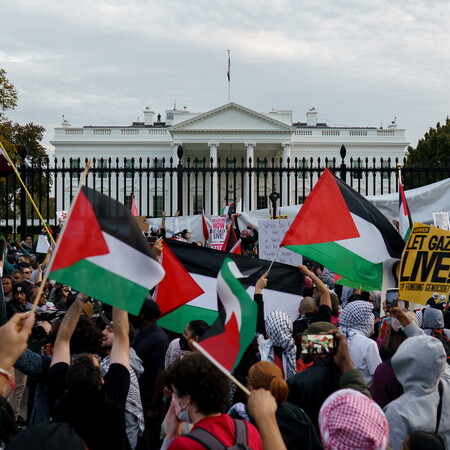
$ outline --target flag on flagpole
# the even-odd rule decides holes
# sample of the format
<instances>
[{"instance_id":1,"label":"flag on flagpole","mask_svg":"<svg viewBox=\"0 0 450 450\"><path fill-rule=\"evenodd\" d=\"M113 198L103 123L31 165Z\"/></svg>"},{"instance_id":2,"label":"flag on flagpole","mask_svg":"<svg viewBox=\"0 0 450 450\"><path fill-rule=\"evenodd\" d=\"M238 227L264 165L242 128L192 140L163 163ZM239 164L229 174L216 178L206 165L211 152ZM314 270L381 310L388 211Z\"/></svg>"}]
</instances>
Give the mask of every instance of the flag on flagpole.
<instances>
[{"instance_id":1,"label":"flag on flagpole","mask_svg":"<svg viewBox=\"0 0 450 450\"><path fill-rule=\"evenodd\" d=\"M14 169L11 164L10 165L9 159L2 147L0 147L0 176L5 176L14 171Z\"/></svg>"},{"instance_id":2,"label":"flag on flagpole","mask_svg":"<svg viewBox=\"0 0 450 450\"><path fill-rule=\"evenodd\" d=\"M228 51L228 65L227 78L230 83L231 73L231 68L230 55L230 51Z\"/></svg>"},{"instance_id":3,"label":"flag on flagpole","mask_svg":"<svg viewBox=\"0 0 450 450\"><path fill-rule=\"evenodd\" d=\"M161 317L169 313L179 307L204 294L204 290L202 289L176 257L165 242L163 242L163 249L160 262L165 271L165 276L161 282L157 285L153 296L161 311Z\"/></svg>"},{"instance_id":4,"label":"flag on flagpole","mask_svg":"<svg viewBox=\"0 0 450 450\"><path fill-rule=\"evenodd\" d=\"M230 372L237 366L243 354L254 338L256 329L257 305L249 296L239 279L244 277L232 259L226 258L223 263L217 278L217 296L219 316L207 331L197 343L197 348L209 359L226 370Z\"/></svg>"},{"instance_id":5,"label":"flag on flagpole","mask_svg":"<svg viewBox=\"0 0 450 450\"><path fill-rule=\"evenodd\" d=\"M139 212L136 205L134 194L132 192L131 197L131 215L134 216L139 216Z\"/></svg>"},{"instance_id":6,"label":"flag on flagpole","mask_svg":"<svg viewBox=\"0 0 450 450\"><path fill-rule=\"evenodd\" d=\"M407 241L411 232L413 223L402 184L401 178L399 177L399 183L398 187L399 197L399 217L398 222L399 232L402 238L405 242Z\"/></svg>"},{"instance_id":7,"label":"flag on flagpole","mask_svg":"<svg viewBox=\"0 0 450 450\"><path fill-rule=\"evenodd\" d=\"M164 269L155 259L151 250L138 225L124 205L84 185L75 198L51 261L49 278L71 286L78 290L103 302L127 311L134 315L138 315L146 295L164 277Z\"/></svg>"},{"instance_id":8,"label":"flag on flagpole","mask_svg":"<svg viewBox=\"0 0 450 450\"><path fill-rule=\"evenodd\" d=\"M242 255L243 252L242 251L241 239L239 239L236 243L229 251L229 253L235 254Z\"/></svg>"},{"instance_id":9,"label":"flag on flagpole","mask_svg":"<svg viewBox=\"0 0 450 450\"><path fill-rule=\"evenodd\" d=\"M209 228L207 223L206 216L204 211L203 209L201 218L202 220L202 229L205 242L208 241L209 237Z\"/></svg>"},{"instance_id":10,"label":"flag on flagpole","mask_svg":"<svg viewBox=\"0 0 450 450\"><path fill-rule=\"evenodd\" d=\"M371 204L362 196L332 174L329 168L325 170L309 195L280 244L293 251L315 260L336 273L362 285L372 286L377 289L382 289L384 276L388 273L382 265L389 266L400 259L404 246L404 242L394 228L378 209Z\"/></svg>"},{"instance_id":11,"label":"flag on flagpole","mask_svg":"<svg viewBox=\"0 0 450 450\"><path fill-rule=\"evenodd\" d=\"M271 262L216 250L205 247L198 247L170 239L164 242L172 251L176 257L203 290L204 294L185 304L158 320L158 324L163 328L179 333L183 331L185 326L189 321L199 319L205 320L208 324L212 324L218 317L216 296L217 286L217 277L225 259L230 258L236 263L240 271L244 274L250 274L245 281L250 294L257 281L268 269ZM269 313L273 310L281 310L287 312L294 320L298 315L298 308L303 290L304 279L296 267L279 263L274 263L270 272L269 284L264 291L265 312Z\"/></svg>"},{"instance_id":12,"label":"flag on flagpole","mask_svg":"<svg viewBox=\"0 0 450 450\"><path fill-rule=\"evenodd\" d=\"M221 251L226 252L231 252L231 249L235 246L238 241L238 239L236 235L235 230L232 226L229 226L225 239L225 240L222 246Z\"/></svg>"}]
</instances>

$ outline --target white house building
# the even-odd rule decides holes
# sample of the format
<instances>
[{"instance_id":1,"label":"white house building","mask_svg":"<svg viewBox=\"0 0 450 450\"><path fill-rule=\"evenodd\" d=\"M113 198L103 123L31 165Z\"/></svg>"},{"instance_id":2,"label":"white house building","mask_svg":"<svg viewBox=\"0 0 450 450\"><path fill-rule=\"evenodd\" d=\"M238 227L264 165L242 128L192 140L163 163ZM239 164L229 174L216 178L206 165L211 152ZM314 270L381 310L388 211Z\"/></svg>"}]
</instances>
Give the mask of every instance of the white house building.
<instances>
[{"instance_id":1,"label":"white house building","mask_svg":"<svg viewBox=\"0 0 450 450\"><path fill-rule=\"evenodd\" d=\"M405 138L405 131L392 122L387 128L367 127L334 127L318 122L316 109L312 108L306 113L306 121L293 123L291 111L272 110L268 113L260 113L235 103L229 103L204 113L192 113L185 109L167 110L165 120L147 108L144 112L144 122L134 122L128 126L94 126L72 127L65 119L60 127L55 128L55 137L51 142L55 149L55 155L60 163L64 157L66 166L77 167L86 158L96 158L96 168L114 168L118 157L123 168L131 171L108 180L108 191L119 193L119 199L129 203L131 191L143 209L158 214L163 207L172 210L181 191L176 189L177 175L174 170L171 176L154 174L142 182L142 177L131 175L132 167L145 167L149 157L152 167L166 166L179 164L177 150L181 146L183 150L182 164L203 168L216 168L220 164L221 168L232 167L234 157L239 167L267 167L275 157L275 167L294 167L295 161L302 161L302 167L308 167L310 158L323 160L336 158L338 165L341 161L339 151L343 144L347 149L347 160L354 158L353 168L357 165L357 159L403 159L408 143ZM182 193L185 203L191 205L190 212L198 213L204 207L209 214L215 214L237 192L242 195L244 209L267 207L267 192L262 190L263 178L255 173L232 177L216 172L208 175L200 174L195 183L204 183L204 188L199 195L198 185L194 191L193 180L184 180ZM278 175L270 180L282 194L281 201L283 205L299 203L300 199L296 194L293 178ZM78 181L72 177L57 180L60 189L71 195ZM95 187L104 190L106 182L99 173Z\"/></svg>"}]
</instances>

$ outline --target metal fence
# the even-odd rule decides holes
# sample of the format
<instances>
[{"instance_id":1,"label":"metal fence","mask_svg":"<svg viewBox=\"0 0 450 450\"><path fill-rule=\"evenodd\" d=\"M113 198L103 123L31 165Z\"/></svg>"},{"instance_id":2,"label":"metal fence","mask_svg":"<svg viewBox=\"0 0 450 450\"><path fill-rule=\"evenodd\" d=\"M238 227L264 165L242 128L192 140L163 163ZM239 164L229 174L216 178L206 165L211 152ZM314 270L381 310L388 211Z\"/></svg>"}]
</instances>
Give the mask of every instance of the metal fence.
<instances>
[{"instance_id":1,"label":"metal fence","mask_svg":"<svg viewBox=\"0 0 450 450\"><path fill-rule=\"evenodd\" d=\"M288 160L284 163L282 159L218 159L215 168L212 160L184 157L180 150L177 160L161 158L132 159L93 159L85 184L121 202L130 208L133 193L140 214L149 217L160 216L163 211L172 216L177 209L184 215L200 214L204 210L209 214L218 214L223 206L238 200L242 200L245 211L273 206L268 198L273 192L277 192L279 205L301 204L315 185L322 171L327 167L357 191L366 196L396 192L398 188L398 165L402 165L402 178L406 189L424 185L450 177L450 162L430 164L426 167L408 166L405 161L387 159L351 158L345 159L345 151L341 151L341 159L299 158ZM86 161L74 158L59 159L30 159L24 164L18 165L19 171L43 217L51 225L56 225L55 211L69 210L71 201L77 190ZM41 228L38 217L25 195L15 175L11 174L2 179L0 186L0 227L22 235L27 231L36 233Z\"/></svg>"}]
</instances>

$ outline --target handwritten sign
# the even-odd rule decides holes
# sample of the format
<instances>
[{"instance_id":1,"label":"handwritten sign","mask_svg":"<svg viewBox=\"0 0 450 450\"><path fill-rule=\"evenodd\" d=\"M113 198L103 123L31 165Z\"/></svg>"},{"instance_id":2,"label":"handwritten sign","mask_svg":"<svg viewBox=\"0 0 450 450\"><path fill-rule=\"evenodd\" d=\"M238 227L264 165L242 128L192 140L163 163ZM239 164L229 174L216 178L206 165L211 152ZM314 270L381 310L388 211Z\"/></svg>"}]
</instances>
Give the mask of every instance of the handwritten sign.
<instances>
[{"instance_id":1,"label":"handwritten sign","mask_svg":"<svg viewBox=\"0 0 450 450\"><path fill-rule=\"evenodd\" d=\"M433 213L434 225L438 228L446 230L450 230L450 226L449 217L448 213L444 212L440 211L442 212Z\"/></svg>"},{"instance_id":2,"label":"handwritten sign","mask_svg":"<svg viewBox=\"0 0 450 450\"><path fill-rule=\"evenodd\" d=\"M211 217L211 223L212 221L210 233L211 243L211 249L221 250L224 243L227 231L226 226L226 217Z\"/></svg>"},{"instance_id":3,"label":"handwritten sign","mask_svg":"<svg viewBox=\"0 0 450 450\"><path fill-rule=\"evenodd\" d=\"M422 304L426 304L428 300L434 292L448 295L450 288L450 232L428 225L415 222L410 236L406 244L401 261L399 279L399 299Z\"/></svg>"},{"instance_id":4,"label":"handwritten sign","mask_svg":"<svg viewBox=\"0 0 450 450\"><path fill-rule=\"evenodd\" d=\"M291 225L294 219L276 219L274 220L259 220L258 225L259 239L258 237L259 247L259 258L272 261L285 234ZM274 261L295 266L302 264L302 256L283 247L278 252L278 253Z\"/></svg>"}]
</instances>

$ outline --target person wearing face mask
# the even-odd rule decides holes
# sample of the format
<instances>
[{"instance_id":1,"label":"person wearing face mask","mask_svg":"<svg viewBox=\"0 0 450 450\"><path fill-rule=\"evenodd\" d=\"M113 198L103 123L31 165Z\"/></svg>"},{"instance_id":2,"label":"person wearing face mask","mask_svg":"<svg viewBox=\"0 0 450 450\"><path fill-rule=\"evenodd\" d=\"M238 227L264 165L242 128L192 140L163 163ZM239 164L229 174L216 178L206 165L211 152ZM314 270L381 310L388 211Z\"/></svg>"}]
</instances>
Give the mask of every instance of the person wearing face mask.
<instances>
[{"instance_id":1,"label":"person wearing face mask","mask_svg":"<svg viewBox=\"0 0 450 450\"><path fill-rule=\"evenodd\" d=\"M161 449L175 450L180 449L203 450L207 448L218 448L217 440L224 447L228 447L238 444L245 445L255 450L263 450L261 438L256 428L251 424L244 420L233 419L224 412L229 392L229 382L226 376L201 354L196 352L178 359L167 369L165 381L166 385L172 392L172 400L167 419L167 435ZM193 423L193 428L191 432L181 437L181 428L182 422ZM213 439L216 444L210 445L200 443L209 441Z\"/></svg>"},{"instance_id":2,"label":"person wearing face mask","mask_svg":"<svg viewBox=\"0 0 450 450\"><path fill-rule=\"evenodd\" d=\"M180 338L175 339L171 341L167 350L165 358L165 367L166 369L179 357L187 354L194 350L195 351L192 344L200 339L207 330L208 330L209 326L204 320L192 320L185 326L183 334Z\"/></svg>"}]
</instances>

